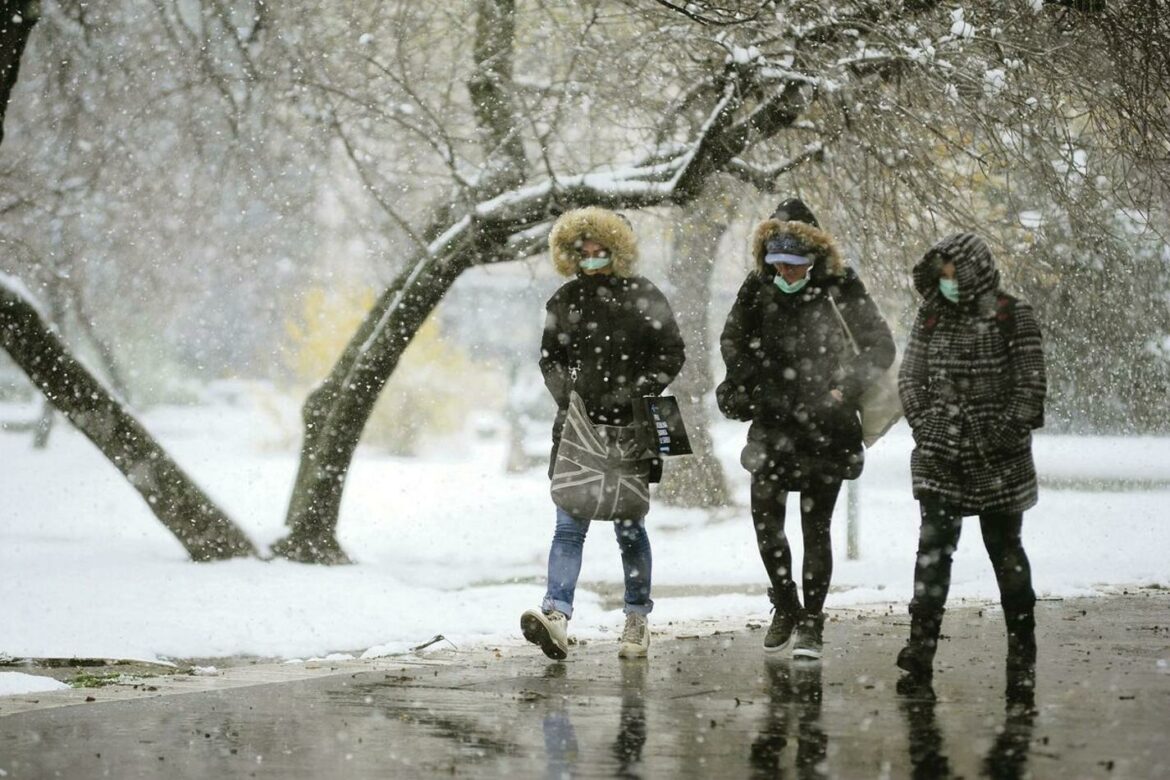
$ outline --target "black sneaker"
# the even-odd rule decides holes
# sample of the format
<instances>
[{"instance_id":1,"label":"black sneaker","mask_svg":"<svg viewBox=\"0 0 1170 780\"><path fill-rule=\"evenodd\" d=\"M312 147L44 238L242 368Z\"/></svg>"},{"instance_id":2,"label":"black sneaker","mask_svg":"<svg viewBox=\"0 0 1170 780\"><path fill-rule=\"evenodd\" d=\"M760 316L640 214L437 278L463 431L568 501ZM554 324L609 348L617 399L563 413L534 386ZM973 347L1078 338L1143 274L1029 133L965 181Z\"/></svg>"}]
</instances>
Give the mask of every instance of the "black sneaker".
<instances>
[{"instance_id":1,"label":"black sneaker","mask_svg":"<svg viewBox=\"0 0 1170 780\"><path fill-rule=\"evenodd\" d=\"M764 652L780 652L789 648L796 623L795 617L789 613L775 610L769 627L764 638Z\"/></svg>"},{"instance_id":2,"label":"black sneaker","mask_svg":"<svg viewBox=\"0 0 1170 780\"><path fill-rule=\"evenodd\" d=\"M824 613L802 616L797 624L792 642L792 655L793 659L817 660L821 658L823 646L823 635Z\"/></svg>"}]
</instances>

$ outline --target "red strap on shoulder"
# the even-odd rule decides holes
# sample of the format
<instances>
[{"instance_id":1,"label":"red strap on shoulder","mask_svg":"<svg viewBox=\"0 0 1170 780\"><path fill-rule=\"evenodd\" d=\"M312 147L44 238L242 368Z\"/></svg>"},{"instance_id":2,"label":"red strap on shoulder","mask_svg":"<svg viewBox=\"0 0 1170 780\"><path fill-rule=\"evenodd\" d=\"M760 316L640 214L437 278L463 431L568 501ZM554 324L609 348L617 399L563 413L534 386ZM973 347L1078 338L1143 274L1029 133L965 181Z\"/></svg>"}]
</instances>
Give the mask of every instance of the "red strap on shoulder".
<instances>
[{"instance_id":1,"label":"red strap on shoulder","mask_svg":"<svg viewBox=\"0 0 1170 780\"><path fill-rule=\"evenodd\" d=\"M997 296L996 316L997 320L1004 322L1011 321L1013 314L1013 300L1010 296L1004 295Z\"/></svg>"}]
</instances>

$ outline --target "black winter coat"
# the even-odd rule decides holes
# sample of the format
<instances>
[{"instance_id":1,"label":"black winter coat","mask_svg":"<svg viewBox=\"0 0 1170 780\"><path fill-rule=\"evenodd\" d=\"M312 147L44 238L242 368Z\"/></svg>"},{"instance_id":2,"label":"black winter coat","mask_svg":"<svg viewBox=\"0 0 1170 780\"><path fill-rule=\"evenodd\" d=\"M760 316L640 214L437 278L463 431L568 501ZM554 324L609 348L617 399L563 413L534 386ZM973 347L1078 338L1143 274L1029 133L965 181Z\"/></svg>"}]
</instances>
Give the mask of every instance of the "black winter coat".
<instances>
[{"instance_id":1,"label":"black winter coat","mask_svg":"<svg viewBox=\"0 0 1170 780\"><path fill-rule=\"evenodd\" d=\"M1043 424L1046 378L1040 330L1030 305L1004 295L992 255L983 240L973 234L959 234L939 242L913 269L914 284L924 300L915 321L899 375L899 394L916 442L911 461L914 497L927 498L957 506L964 515L992 512L1022 512L1036 504L1038 492L1029 431ZM960 297L957 304L947 301L938 290L939 266L954 261Z\"/></svg>"},{"instance_id":2,"label":"black winter coat","mask_svg":"<svg viewBox=\"0 0 1170 780\"><path fill-rule=\"evenodd\" d=\"M557 290L547 303L540 364L546 385L558 405L549 470L551 476L571 390L577 389L594 424L625 425L632 423L632 404L643 396L660 394L679 372L685 360L684 344L666 297L647 279L639 276L593 275L580 274ZM651 476L653 482L659 478L662 466L658 462ZM575 369L577 374L575 383L570 372Z\"/></svg>"},{"instance_id":3,"label":"black winter coat","mask_svg":"<svg viewBox=\"0 0 1170 780\"><path fill-rule=\"evenodd\" d=\"M810 272L808 285L798 293L786 294L774 286L775 270L762 263L742 284L721 336L721 349L728 375L716 390L720 411L730 418L753 422L740 462L755 475L768 475L780 489L805 490L812 479L855 479L862 471L864 460L858 405L861 395L893 361L896 349L889 329L856 273L845 267L831 242L826 244ZM853 333L862 354L854 356L827 298L831 295ZM794 224L769 221L757 229L757 247L770 235ZM830 394L833 389L840 390L845 400L837 403ZM819 231L810 235L827 243L832 240Z\"/></svg>"}]
</instances>

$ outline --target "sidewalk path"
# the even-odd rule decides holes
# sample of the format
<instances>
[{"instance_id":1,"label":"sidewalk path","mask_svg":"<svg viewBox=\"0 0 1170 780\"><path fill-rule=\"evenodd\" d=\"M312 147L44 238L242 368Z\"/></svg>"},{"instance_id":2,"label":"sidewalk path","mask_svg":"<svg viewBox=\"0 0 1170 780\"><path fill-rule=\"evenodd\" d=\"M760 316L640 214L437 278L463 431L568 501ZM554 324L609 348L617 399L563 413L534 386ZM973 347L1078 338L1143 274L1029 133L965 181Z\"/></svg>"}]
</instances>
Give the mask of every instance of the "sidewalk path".
<instances>
[{"instance_id":1,"label":"sidewalk path","mask_svg":"<svg viewBox=\"0 0 1170 780\"><path fill-rule=\"evenodd\" d=\"M904 613L834 611L825 631L828 650L821 665L764 659L759 629L655 642L648 662L621 662L608 642L576 647L564 663L550 662L533 647L471 653L441 652L419 659L329 663L314 669L287 666L239 667L205 680L195 676L123 692L106 688L0 699L0 775L7 778L78 777L430 777L643 777L648 778L809 776L855 778L956 777L1156 778L1170 776L1170 592L1145 590L1111 597L1043 602L1038 606L1040 650L1034 705L1005 690L1003 620L997 608L958 607L948 612L932 690L898 690L894 657L908 628Z\"/></svg>"}]
</instances>

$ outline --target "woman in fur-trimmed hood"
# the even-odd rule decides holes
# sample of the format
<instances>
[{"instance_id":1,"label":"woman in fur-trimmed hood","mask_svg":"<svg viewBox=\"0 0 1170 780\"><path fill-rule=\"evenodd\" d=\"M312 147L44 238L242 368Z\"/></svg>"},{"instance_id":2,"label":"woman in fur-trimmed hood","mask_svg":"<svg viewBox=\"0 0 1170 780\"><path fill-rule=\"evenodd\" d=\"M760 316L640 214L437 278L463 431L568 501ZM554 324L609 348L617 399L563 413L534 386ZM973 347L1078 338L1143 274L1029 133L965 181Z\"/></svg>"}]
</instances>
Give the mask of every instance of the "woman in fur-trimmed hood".
<instances>
[{"instance_id":1,"label":"woman in fur-trimmed hood","mask_svg":"<svg viewBox=\"0 0 1170 780\"><path fill-rule=\"evenodd\" d=\"M1024 511L1036 504L1038 491L1030 431L1043 423L1046 380L1041 334L1031 306L1005 293L1000 286L1000 275L986 241L967 232L948 237L931 248L912 271L914 285L923 299L914 324L899 375L899 395L916 444L911 456L913 492L920 504L921 528L915 571L915 595L911 602L911 640L898 656L897 665L912 674L926 676L930 673L950 581L950 567L964 515L979 515L983 540L997 577L1008 632L1009 668L1028 670L1036 659L1030 566L1020 538Z\"/></svg>"},{"instance_id":2,"label":"woman in fur-trimmed hood","mask_svg":"<svg viewBox=\"0 0 1170 780\"><path fill-rule=\"evenodd\" d=\"M836 242L800 199L789 199L755 229L751 243L755 269L742 284L720 339L727 376L717 389L717 402L726 417L752 422L740 461L751 474L751 506L760 552L771 583L769 594L776 612L764 641L766 651L788 651L797 656L820 657L823 607L833 568L828 528L843 479L855 479L862 471L864 455L858 406L864 391L891 365L896 353L891 333L856 273L845 265ZM804 545L802 606L793 577L792 556L784 530L788 491L799 491ZM854 356L833 304L854 335L861 353Z\"/></svg>"},{"instance_id":3,"label":"woman in fur-trimmed hood","mask_svg":"<svg viewBox=\"0 0 1170 780\"><path fill-rule=\"evenodd\" d=\"M547 386L558 406L550 473L571 388L581 396L594 424L627 425L632 421L632 402L646 395L658 395L679 372L685 359L684 345L672 311L664 295L651 281L633 272L638 255L634 231L624 216L603 208L591 207L566 212L555 222L549 237L550 255L556 270L570 279L547 302L540 366Z\"/></svg>"},{"instance_id":4,"label":"woman in fur-trimmed hood","mask_svg":"<svg viewBox=\"0 0 1170 780\"><path fill-rule=\"evenodd\" d=\"M638 245L631 225L621 214L595 207L566 212L555 223L548 238L553 266L563 275L572 277L547 301L540 365L547 388L557 405L549 472L551 479L572 390L580 396L593 424L625 427L633 422L633 404L643 396L660 394L680 371L685 359L683 340L666 297L647 279L634 273ZM591 520L573 517L558 507L548 566L548 585L541 608L525 611L520 622L524 636L556 660L567 654L567 621L571 618L576 583L580 572L583 544ZM614 522L624 568L626 625L618 652L625 656L646 656L649 639L647 616L652 609L650 544L642 517L630 517ZM658 481L662 464L654 462L650 481Z\"/></svg>"},{"instance_id":5,"label":"woman in fur-trimmed hood","mask_svg":"<svg viewBox=\"0 0 1170 780\"><path fill-rule=\"evenodd\" d=\"M810 280L826 282L833 278L843 279L849 271L833 236L816 226L795 220L783 220L773 217L760 223L754 230L752 240L752 250L757 273L764 277L776 274L776 264L767 262L768 242L786 241L811 260Z\"/></svg>"},{"instance_id":6,"label":"woman in fur-trimmed hood","mask_svg":"<svg viewBox=\"0 0 1170 780\"><path fill-rule=\"evenodd\" d=\"M554 224L549 237L550 254L555 268L564 277L576 276L580 272L581 248L585 240L592 239L606 248L611 259L612 275L619 277L631 277L638 257L636 237L630 224L623 215L598 207L588 207L566 212Z\"/></svg>"}]
</instances>

